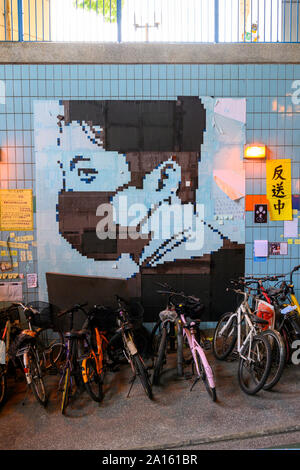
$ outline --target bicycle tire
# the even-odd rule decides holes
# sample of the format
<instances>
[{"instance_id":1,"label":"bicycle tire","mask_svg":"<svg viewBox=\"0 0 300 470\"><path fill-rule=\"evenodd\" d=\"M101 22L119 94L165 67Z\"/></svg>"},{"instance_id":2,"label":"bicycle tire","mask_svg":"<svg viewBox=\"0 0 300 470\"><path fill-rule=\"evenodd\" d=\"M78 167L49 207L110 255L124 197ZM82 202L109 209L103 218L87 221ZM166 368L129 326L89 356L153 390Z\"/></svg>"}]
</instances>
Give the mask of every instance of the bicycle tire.
<instances>
[{"instance_id":1,"label":"bicycle tire","mask_svg":"<svg viewBox=\"0 0 300 470\"><path fill-rule=\"evenodd\" d=\"M140 380L145 392L150 399L154 398L153 397L152 389L147 370L139 354L134 354L136 355L132 356L133 363L136 373L138 376Z\"/></svg>"},{"instance_id":2,"label":"bicycle tire","mask_svg":"<svg viewBox=\"0 0 300 470\"><path fill-rule=\"evenodd\" d=\"M160 335L160 331L157 333L158 330L160 330L161 322L162 324L161 320L158 320L154 326L151 332L150 337L150 342L153 356L158 352L159 342L158 338Z\"/></svg>"},{"instance_id":3,"label":"bicycle tire","mask_svg":"<svg viewBox=\"0 0 300 470\"><path fill-rule=\"evenodd\" d=\"M39 352L39 357L43 357L40 360L40 365L44 367L47 370L55 365L60 359L62 355L64 346L64 338L63 333L59 330L55 331L54 333L52 329L45 329L40 332L37 337L37 345Z\"/></svg>"},{"instance_id":4,"label":"bicycle tire","mask_svg":"<svg viewBox=\"0 0 300 470\"><path fill-rule=\"evenodd\" d=\"M84 384L87 392L92 399L97 402L102 402L104 394L103 393L103 374L99 375L97 369L96 361L94 357L89 357L83 361L82 366L82 372Z\"/></svg>"},{"instance_id":5,"label":"bicycle tire","mask_svg":"<svg viewBox=\"0 0 300 470\"><path fill-rule=\"evenodd\" d=\"M28 364L29 372L31 376L31 381L30 386L36 399L41 405L45 406L47 402L47 398L44 381L43 380L41 371L40 366L33 352L34 351L28 351Z\"/></svg>"},{"instance_id":6,"label":"bicycle tire","mask_svg":"<svg viewBox=\"0 0 300 470\"><path fill-rule=\"evenodd\" d=\"M271 390L279 381L282 375L286 362L286 350L284 341L281 335L275 330L271 329L267 329L261 333L268 338L270 344L271 350L271 366L269 374L264 386L263 387L264 390Z\"/></svg>"},{"instance_id":7,"label":"bicycle tire","mask_svg":"<svg viewBox=\"0 0 300 470\"><path fill-rule=\"evenodd\" d=\"M6 373L3 369L3 371L0 371L0 407L5 403L7 396L7 380Z\"/></svg>"},{"instance_id":8,"label":"bicycle tire","mask_svg":"<svg viewBox=\"0 0 300 470\"><path fill-rule=\"evenodd\" d=\"M241 389L248 395L253 395L262 389L266 382L271 366L271 351L269 342L262 334L254 336L251 347L250 355L252 360L249 367L248 360L245 360L240 354L238 370L238 378ZM243 375L243 370L248 370L253 381L253 386L249 385L249 381ZM248 342L240 353L246 356L248 355L247 347L249 351L250 342ZM258 349L260 346L261 350Z\"/></svg>"},{"instance_id":9,"label":"bicycle tire","mask_svg":"<svg viewBox=\"0 0 300 470\"><path fill-rule=\"evenodd\" d=\"M213 402L216 402L217 398L216 392L216 388L210 386L206 373L201 357L198 350L195 350L195 354L194 359L198 368L201 378L209 395ZM197 366L196 368L197 371Z\"/></svg>"},{"instance_id":10,"label":"bicycle tire","mask_svg":"<svg viewBox=\"0 0 300 470\"><path fill-rule=\"evenodd\" d=\"M61 404L61 413L64 414L65 414L66 408L68 404L69 400L70 390L71 385L70 380L70 369L71 368L67 367L64 372L64 376L63 381L64 385L63 386L63 390Z\"/></svg>"},{"instance_id":11,"label":"bicycle tire","mask_svg":"<svg viewBox=\"0 0 300 470\"><path fill-rule=\"evenodd\" d=\"M177 374L179 377L183 377L183 334L181 322L180 324L178 321L177 326Z\"/></svg>"},{"instance_id":12,"label":"bicycle tire","mask_svg":"<svg viewBox=\"0 0 300 470\"><path fill-rule=\"evenodd\" d=\"M218 322L214 332L212 347L214 356L219 360L225 360L230 354L232 352L237 340L237 324L236 317L232 317L232 322L229 323L227 328L222 334L222 336L218 336L218 332L221 330L224 325L230 318L235 313L231 312L227 312L222 315ZM218 347L218 339L221 344L222 352L219 352ZM224 349L224 341L229 338L228 344ZM231 333L231 337L229 337L228 333Z\"/></svg>"},{"instance_id":13,"label":"bicycle tire","mask_svg":"<svg viewBox=\"0 0 300 470\"><path fill-rule=\"evenodd\" d=\"M158 385L160 380L160 377L163 367L164 360L166 356L167 340L167 331L166 327L163 327L157 355L157 360L155 361L153 375L152 380L152 384L154 385Z\"/></svg>"}]
</instances>

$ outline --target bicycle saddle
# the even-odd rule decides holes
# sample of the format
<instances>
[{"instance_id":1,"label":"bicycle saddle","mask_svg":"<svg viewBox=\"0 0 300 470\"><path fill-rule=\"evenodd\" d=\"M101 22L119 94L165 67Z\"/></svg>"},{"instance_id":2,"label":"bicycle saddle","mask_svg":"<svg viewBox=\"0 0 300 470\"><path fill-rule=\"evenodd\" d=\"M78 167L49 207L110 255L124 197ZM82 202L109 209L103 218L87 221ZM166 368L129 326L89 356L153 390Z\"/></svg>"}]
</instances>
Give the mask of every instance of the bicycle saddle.
<instances>
[{"instance_id":1,"label":"bicycle saddle","mask_svg":"<svg viewBox=\"0 0 300 470\"><path fill-rule=\"evenodd\" d=\"M183 326L184 328L189 329L193 327L198 326L201 322L201 320L199 319L194 319L188 322L184 325Z\"/></svg>"},{"instance_id":2,"label":"bicycle saddle","mask_svg":"<svg viewBox=\"0 0 300 470\"><path fill-rule=\"evenodd\" d=\"M266 320L264 320L264 319L253 314L251 317L251 318L254 323L258 323L266 325L270 323Z\"/></svg>"}]
</instances>

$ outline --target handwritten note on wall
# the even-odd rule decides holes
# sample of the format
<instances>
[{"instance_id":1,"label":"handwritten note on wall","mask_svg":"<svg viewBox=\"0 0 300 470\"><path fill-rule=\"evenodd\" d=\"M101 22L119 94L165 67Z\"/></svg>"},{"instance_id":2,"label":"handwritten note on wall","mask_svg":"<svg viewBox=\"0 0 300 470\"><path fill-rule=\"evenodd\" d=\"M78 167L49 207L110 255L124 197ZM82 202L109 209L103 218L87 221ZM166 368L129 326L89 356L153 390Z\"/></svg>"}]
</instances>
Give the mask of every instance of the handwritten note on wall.
<instances>
[{"instance_id":1,"label":"handwritten note on wall","mask_svg":"<svg viewBox=\"0 0 300 470\"><path fill-rule=\"evenodd\" d=\"M4 189L0 191L0 231L19 231L33 230L33 208L32 189L17 189L8 190Z\"/></svg>"}]
</instances>

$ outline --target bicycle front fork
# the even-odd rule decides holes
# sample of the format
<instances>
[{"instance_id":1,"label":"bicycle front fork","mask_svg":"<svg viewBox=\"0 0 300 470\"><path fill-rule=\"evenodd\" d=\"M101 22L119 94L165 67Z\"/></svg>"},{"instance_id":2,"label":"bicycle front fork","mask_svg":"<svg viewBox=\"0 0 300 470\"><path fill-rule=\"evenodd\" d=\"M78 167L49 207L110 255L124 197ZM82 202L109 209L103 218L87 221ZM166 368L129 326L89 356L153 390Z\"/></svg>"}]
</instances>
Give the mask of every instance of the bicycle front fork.
<instances>
[{"instance_id":1,"label":"bicycle front fork","mask_svg":"<svg viewBox=\"0 0 300 470\"><path fill-rule=\"evenodd\" d=\"M28 385L30 385L32 381L32 378L29 366L29 359L28 352L25 352L23 356L24 371L26 379Z\"/></svg>"}]
</instances>

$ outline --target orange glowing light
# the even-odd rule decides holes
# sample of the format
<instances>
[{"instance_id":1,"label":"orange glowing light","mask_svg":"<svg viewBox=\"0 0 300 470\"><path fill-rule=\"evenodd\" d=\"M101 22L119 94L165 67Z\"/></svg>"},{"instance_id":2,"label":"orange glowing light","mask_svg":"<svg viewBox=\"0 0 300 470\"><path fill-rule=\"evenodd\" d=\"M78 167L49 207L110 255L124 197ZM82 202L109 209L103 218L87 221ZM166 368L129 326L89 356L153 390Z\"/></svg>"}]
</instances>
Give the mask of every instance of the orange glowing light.
<instances>
[{"instance_id":1,"label":"orange glowing light","mask_svg":"<svg viewBox=\"0 0 300 470\"><path fill-rule=\"evenodd\" d=\"M248 145L245 147L244 158L249 159L264 159L266 156L266 146L260 145Z\"/></svg>"}]
</instances>

